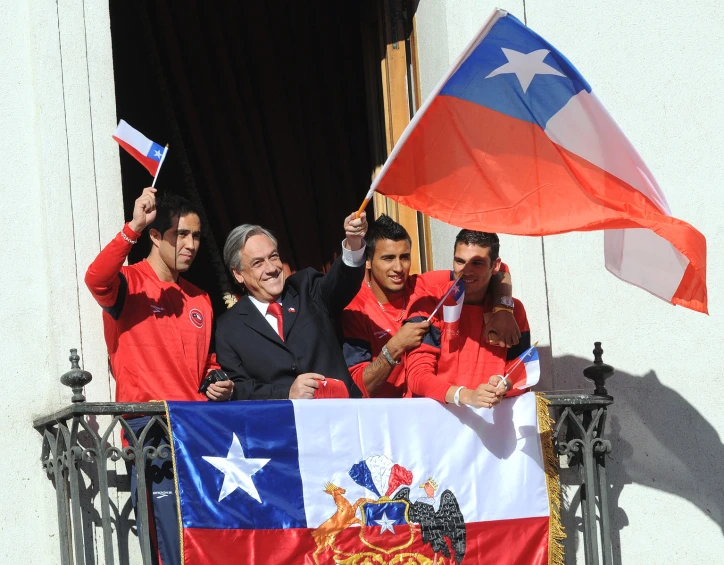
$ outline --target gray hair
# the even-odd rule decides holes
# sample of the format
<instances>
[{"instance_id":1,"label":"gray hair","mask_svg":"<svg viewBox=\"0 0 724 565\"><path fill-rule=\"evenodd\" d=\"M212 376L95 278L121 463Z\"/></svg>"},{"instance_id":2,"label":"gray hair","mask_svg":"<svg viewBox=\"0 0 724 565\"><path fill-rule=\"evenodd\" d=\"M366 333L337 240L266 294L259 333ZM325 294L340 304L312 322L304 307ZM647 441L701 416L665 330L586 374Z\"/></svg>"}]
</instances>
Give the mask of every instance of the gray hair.
<instances>
[{"instance_id":1,"label":"gray hair","mask_svg":"<svg viewBox=\"0 0 724 565\"><path fill-rule=\"evenodd\" d=\"M277 240L270 231L258 225L246 224L242 224L231 231L226 240L223 251L223 255L225 264L233 276L234 270L241 271L241 252L250 237L257 235L265 235L271 239L275 246L278 245Z\"/></svg>"}]
</instances>

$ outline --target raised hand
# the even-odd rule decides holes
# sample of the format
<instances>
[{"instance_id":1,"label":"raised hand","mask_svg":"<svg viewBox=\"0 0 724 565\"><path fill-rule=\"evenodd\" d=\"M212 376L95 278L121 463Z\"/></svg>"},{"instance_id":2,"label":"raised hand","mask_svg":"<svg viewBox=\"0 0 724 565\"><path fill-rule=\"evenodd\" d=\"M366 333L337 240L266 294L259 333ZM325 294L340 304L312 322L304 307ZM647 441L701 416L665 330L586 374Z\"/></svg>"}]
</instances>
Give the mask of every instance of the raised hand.
<instances>
[{"instance_id":1,"label":"raised hand","mask_svg":"<svg viewBox=\"0 0 724 565\"><path fill-rule=\"evenodd\" d=\"M367 231L368 226L366 218L366 212L362 213L359 218L356 218L356 212L346 217L344 223L344 228L347 242L347 246L350 250L355 251L361 248L362 241Z\"/></svg>"},{"instance_id":2,"label":"raised hand","mask_svg":"<svg viewBox=\"0 0 724 565\"><path fill-rule=\"evenodd\" d=\"M133 217L128 226L135 232L140 233L156 218L156 211L155 196L157 189L149 187L144 189L141 196L134 202Z\"/></svg>"}]
</instances>

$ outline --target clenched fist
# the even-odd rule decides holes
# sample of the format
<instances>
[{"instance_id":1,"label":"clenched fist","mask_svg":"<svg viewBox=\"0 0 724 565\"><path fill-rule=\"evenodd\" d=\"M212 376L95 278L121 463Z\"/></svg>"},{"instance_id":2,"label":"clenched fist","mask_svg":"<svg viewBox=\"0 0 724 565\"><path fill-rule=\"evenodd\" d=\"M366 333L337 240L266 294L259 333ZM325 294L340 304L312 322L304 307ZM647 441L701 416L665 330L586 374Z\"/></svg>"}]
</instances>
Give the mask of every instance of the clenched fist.
<instances>
[{"instance_id":1,"label":"clenched fist","mask_svg":"<svg viewBox=\"0 0 724 565\"><path fill-rule=\"evenodd\" d=\"M355 251L361 249L362 240L367 232L368 226L365 212L362 213L359 218L356 218L356 212L345 218L344 227L348 249Z\"/></svg>"},{"instance_id":2,"label":"clenched fist","mask_svg":"<svg viewBox=\"0 0 724 565\"><path fill-rule=\"evenodd\" d=\"M406 352L418 347L422 342L430 326L430 322L426 321L420 322L410 322L403 324L399 331L388 341L387 348L393 358L397 360Z\"/></svg>"},{"instance_id":3,"label":"clenched fist","mask_svg":"<svg viewBox=\"0 0 724 565\"><path fill-rule=\"evenodd\" d=\"M140 233L144 230L146 226L153 222L156 216L156 207L155 196L157 189L150 187L144 189L140 197L134 202L133 217L128 226L135 232Z\"/></svg>"}]
</instances>

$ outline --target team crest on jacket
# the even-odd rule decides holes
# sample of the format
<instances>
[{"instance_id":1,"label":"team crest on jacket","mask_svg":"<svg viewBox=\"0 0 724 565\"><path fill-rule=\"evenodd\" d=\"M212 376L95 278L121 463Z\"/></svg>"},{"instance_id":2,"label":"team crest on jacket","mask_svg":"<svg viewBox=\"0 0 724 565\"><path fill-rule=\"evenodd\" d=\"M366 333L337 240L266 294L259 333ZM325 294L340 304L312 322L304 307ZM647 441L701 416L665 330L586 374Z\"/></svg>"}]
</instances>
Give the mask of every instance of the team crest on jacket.
<instances>
[{"instance_id":1,"label":"team crest on jacket","mask_svg":"<svg viewBox=\"0 0 724 565\"><path fill-rule=\"evenodd\" d=\"M190 310L189 315L191 321L193 325L200 329L204 327L204 319L203 315L200 310L194 308Z\"/></svg>"},{"instance_id":2,"label":"team crest on jacket","mask_svg":"<svg viewBox=\"0 0 724 565\"><path fill-rule=\"evenodd\" d=\"M353 482L374 494L376 498L360 498L352 503L345 497L346 489L328 482L323 491L332 497L337 510L311 533L316 546L313 556L316 565L405 565L462 564L466 550L466 529L464 519L455 495L447 488L439 494L440 486L432 477L422 480L416 496L411 496L412 473L384 455L374 455L354 464L348 473Z\"/></svg>"}]
</instances>

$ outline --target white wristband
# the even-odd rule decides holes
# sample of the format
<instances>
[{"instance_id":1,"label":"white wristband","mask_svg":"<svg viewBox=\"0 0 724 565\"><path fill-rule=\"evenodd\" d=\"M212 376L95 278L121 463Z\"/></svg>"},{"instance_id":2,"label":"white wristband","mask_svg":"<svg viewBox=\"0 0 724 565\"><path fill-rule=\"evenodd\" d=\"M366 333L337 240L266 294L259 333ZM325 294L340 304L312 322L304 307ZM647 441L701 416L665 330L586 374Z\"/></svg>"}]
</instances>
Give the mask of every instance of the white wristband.
<instances>
[{"instance_id":1,"label":"white wristband","mask_svg":"<svg viewBox=\"0 0 724 565\"><path fill-rule=\"evenodd\" d=\"M454 394L453 402L454 402L456 406L460 406L460 394L461 390L465 389L467 387L461 386L459 387L458 387Z\"/></svg>"}]
</instances>

